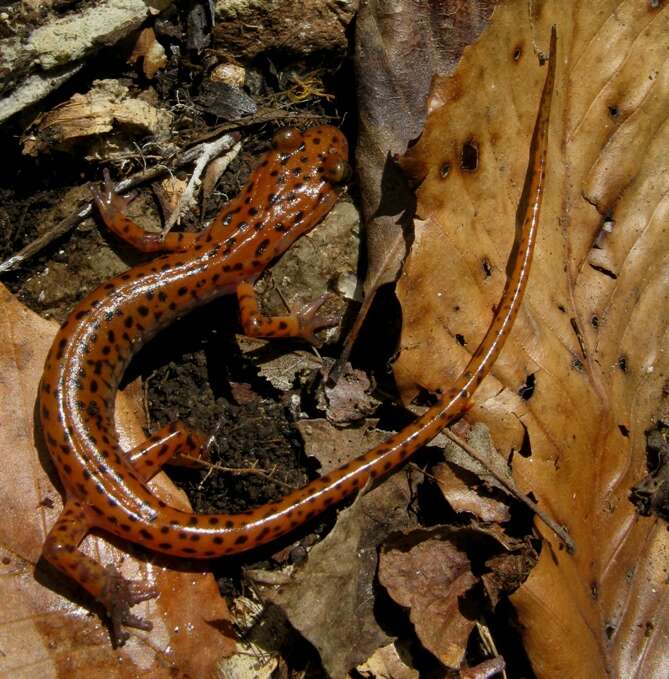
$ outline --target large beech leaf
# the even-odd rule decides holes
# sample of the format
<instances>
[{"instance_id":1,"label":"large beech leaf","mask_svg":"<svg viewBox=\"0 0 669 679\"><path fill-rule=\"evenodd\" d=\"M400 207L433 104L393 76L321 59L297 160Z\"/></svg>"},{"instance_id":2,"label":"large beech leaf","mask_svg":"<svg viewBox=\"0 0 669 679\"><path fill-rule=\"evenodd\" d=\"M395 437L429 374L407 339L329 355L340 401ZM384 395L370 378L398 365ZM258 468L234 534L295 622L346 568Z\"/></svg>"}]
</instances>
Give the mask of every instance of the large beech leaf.
<instances>
[{"instance_id":1,"label":"large beech leaf","mask_svg":"<svg viewBox=\"0 0 669 679\"><path fill-rule=\"evenodd\" d=\"M667 581L669 534L662 520L638 516L629 499L630 488L646 474L646 432L654 423L667 387L669 294L669 5L664 2L597 0L562 2L510 0L498 8L478 43L467 49L455 74L434 82L424 134L404 161L423 181L418 193L416 239L397 290L405 319L396 376L407 400L420 388L443 389L458 374L484 334L505 280L505 267L514 237L514 221L528 159L529 142L546 68L539 63L538 52L547 52L551 25L558 27L557 76L551 121L546 193L533 270L518 321L491 377L482 384L469 417L486 423L500 452L522 451L513 457L513 473L520 487L535 494L541 506L567 527L577 547L570 555L541 523L536 526L545 540L538 565L513 597L533 667L541 677L666 677L669 660L669 588Z\"/></svg>"},{"instance_id":2,"label":"large beech leaf","mask_svg":"<svg viewBox=\"0 0 669 679\"><path fill-rule=\"evenodd\" d=\"M131 631L131 638L124 647L113 650L106 625L95 615L90 615L80 603L91 604L79 588L40 558L44 537L62 509L59 490L52 484L57 477L33 420L37 390L47 352L58 326L41 318L19 303L4 287L0 286L0 443L4 458L0 471L0 505L4 514L0 527L0 622L0 677L30 677L77 676L115 678L145 675L158 678L212 675L220 660L234 652L234 642L222 634L220 628L230 624L230 615L211 574L200 573L198 565L147 555L139 559L130 544L89 535L82 544L83 551L105 564L113 563L128 579L147 578L160 589L160 598L135 606L133 612L153 622L152 632ZM122 444L128 449L145 438L137 414L139 402L128 397L129 386L117 399L117 423ZM158 496L174 505L189 508L184 498L161 472L150 484Z\"/></svg>"}]
</instances>

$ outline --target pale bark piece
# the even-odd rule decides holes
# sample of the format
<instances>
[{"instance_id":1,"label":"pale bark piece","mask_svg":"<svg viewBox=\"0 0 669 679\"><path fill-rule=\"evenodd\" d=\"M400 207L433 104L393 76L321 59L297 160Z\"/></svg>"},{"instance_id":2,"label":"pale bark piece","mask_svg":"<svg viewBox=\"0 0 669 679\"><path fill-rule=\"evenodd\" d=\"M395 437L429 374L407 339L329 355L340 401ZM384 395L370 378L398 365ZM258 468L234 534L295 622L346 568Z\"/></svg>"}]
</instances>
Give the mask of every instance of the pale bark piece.
<instances>
[{"instance_id":1,"label":"pale bark piece","mask_svg":"<svg viewBox=\"0 0 669 679\"><path fill-rule=\"evenodd\" d=\"M379 579L393 599L402 606L409 609L410 617L420 641L444 664L453 669L458 669L462 663L469 636L476 622L467 618L460 612L459 600L478 580L471 571L471 566L467 555L447 540L427 539L412 545L407 545L403 548L391 548L382 553L379 565Z\"/></svg>"},{"instance_id":2,"label":"pale bark piece","mask_svg":"<svg viewBox=\"0 0 669 679\"><path fill-rule=\"evenodd\" d=\"M85 552L105 565L112 563L128 578L145 578L155 583L161 593L159 598L136 606L132 611L153 622L152 632L129 630L132 636L126 646L113 651L106 625L86 608L90 603L77 587L39 558L44 538L61 510L60 486L32 416L45 357L58 326L42 319L17 302L6 289L0 286L0 375L0 432L3 462L0 472L0 502L5 518L0 528L0 597L4 603L0 608L0 675L15 677L61 677L65 667L71 676L104 677L125 677L143 674L153 677L172 677L181 673L193 676L210 676L218 659L233 652L233 642L219 631L219 623L230 618L212 575L201 573L201 566L154 557L150 552L143 553L116 539L113 546L102 538L88 536L82 544ZM137 414L138 407L121 394L116 405L122 445L131 447L145 438ZM161 473L151 485L164 501L186 509L185 501Z\"/></svg>"},{"instance_id":3,"label":"pale bark piece","mask_svg":"<svg viewBox=\"0 0 669 679\"><path fill-rule=\"evenodd\" d=\"M215 4L215 16L214 37L226 51L248 60L263 52L278 50L306 55L321 51L340 51L343 55L348 47L346 28L354 17L358 2L354 0L343 2L333 2L327 0L218 0Z\"/></svg>"},{"instance_id":4,"label":"pale bark piece","mask_svg":"<svg viewBox=\"0 0 669 679\"><path fill-rule=\"evenodd\" d=\"M171 5L170 0L159 0L152 2L145 0L104 0L96 3L86 3L83 8L77 7L65 15L61 13L57 16L46 13L46 23L23 35L0 39L0 66L5 76L5 95L0 106L0 122L41 99L79 71L85 57L95 51L114 44L140 27L149 16Z\"/></svg>"},{"instance_id":5,"label":"pale bark piece","mask_svg":"<svg viewBox=\"0 0 669 679\"><path fill-rule=\"evenodd\" d=\"M523 305L510 337L490 377L481 385L468 418L486 423L502 456L512 458L514 477L573 537L577 551L570 555L540 523L536 524L545 540L538 565L514 596L528 652L538 676L663 676L669 663L669 587L666 576L669 533L661 520L637 516L628 496L631 488L645 473L646 431L656 419L669 368L669 295L669 192L669 6L665 3L602 0L564 3L511 0L499 6L479 42L466 50L454 76L434 82L426 128L406 163L424 179L419 191L416 239L397 291L403 308L402 352L394 371L407 401L421 388L443 389L456 377L486 331L505 280L505 269L514 236L515 215L528 161L529 142L546 71L537 56L548 51L551 25L558 27L558 61L550 129L546 189L534 263Z\"/></svg>"},{"instance_id":6,"label":"pale bark piece","mask_svg":"<svg viewBox=\"0 0 669 679\"><path fill-rule=\"evenodd\" d=\"M130 95L129 88L114 80L100 80L94 82L92 88L85 95L77 94L37 119L22 139L23 153L29 155L36 155L58 149L69 149L76 143L81 143L87 139L92 143L98 140L98 136L117 130L114 141L110 146L130 146L133 138L140 131L159 137L167 135L172 119L171 113L157 108L144 100ZM128 137L123 141L123 129Z\"/></svg>"},{"instance_id":7,"label":"pale bark piece","mask_svg":"<svg viewBox=\"0 0 669 679\"><path fill-rule=\"evenodd\" d=\"M292 582L266 595L284 611L292 625L316 648L327 671L332 677L342 677L352 668L367 658L377 649L388 644L391 640L376 622L374 614L374 583L376 575L378 548L392 532L415 526L407 511L410 495L406 475L397 474L354 502L353 506L339 513L336 525L330 534L310 551L307 565L296 572Z\"/></svg>"}]
</instances>

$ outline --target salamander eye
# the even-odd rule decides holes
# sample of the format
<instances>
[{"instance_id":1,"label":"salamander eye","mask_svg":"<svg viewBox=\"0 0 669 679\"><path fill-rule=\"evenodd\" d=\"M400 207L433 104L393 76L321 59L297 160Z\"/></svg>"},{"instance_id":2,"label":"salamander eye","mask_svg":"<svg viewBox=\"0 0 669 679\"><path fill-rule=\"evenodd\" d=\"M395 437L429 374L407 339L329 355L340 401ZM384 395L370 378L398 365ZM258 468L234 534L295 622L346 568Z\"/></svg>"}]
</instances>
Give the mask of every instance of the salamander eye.
<instances>
[{"instance_id":1,"label":"salamander eye","mask_svg":"<svg viewBox=\"0 0 669 679\"><path fill-rule=\"evenodd\" d=\"M323 163L324 169L324 177L332 183L337 184L346 182L351 177L351 168L348 162L339 156L333 155L329 155Z\"/></svg>"},{"instance_id":2,"label":"salamander eye","mask_svg":"<svg viewBox=\"0 0 669 679\"><path fill-rule=\"evenodd\" d=\"M288 127L280 130L275 133L272 140L272 145L274 149L283 152L289 152L293 151L303 143L302 133L296 128L292 127Z\"/></svg>"}]
</instances>

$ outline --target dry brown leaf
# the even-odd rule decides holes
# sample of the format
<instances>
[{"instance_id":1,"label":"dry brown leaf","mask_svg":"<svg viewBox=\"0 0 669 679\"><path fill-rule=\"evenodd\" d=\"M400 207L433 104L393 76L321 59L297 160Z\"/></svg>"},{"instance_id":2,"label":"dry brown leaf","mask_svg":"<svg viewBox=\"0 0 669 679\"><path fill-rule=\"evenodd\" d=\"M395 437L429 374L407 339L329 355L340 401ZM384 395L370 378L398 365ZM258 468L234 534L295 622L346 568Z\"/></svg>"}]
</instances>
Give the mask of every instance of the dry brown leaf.
<instances>
[{"instance_id":1,"label":"dry brown leaf","mask_svg":"<svg viewBox=\"0 0 669 679\"><path fill-rule=\"evenodd\" d=\"M55 473L33 422L33 410L44 361L57 327L29 311L0 286L1 321L0 326L0 432L3 463L0 472L0 506L5 514L0 529L1 597L3 601L0 631L0 673L4 676L57 676L65 669L74 676L101 677L123 677L143 673L153 677L208 676L221 656L231 653L232 646L217 626L230 617L212 576L189 570L187 563L181 562L182 570L174 570L176 563L146 555L140 559L129 554L129 545L119 542L117 548L100 538L89 536L82 545L85 552L104 563L113 563L126 577L152 579L162 594L158 599L136 606L136 613L152 622L155 628L149 634L130 629L131 639L122 649L112 650L107 627L79 603L89 603L78 589L40 559L43 540L62 508L59 491L54 488ZM145 438L134 408L122 393L116 406L122 445L130 447ZM166 501L185 508L185 501L162 474L153 482L152 489Z\"/></svg>"},{"instance_id":2,"label":"dry brown leaf","mask_svg":"<svg viewBox=\"0 0 669 679\"><path fill-rule=\"evenodd\" d=\"M669 555L669 534L663 521L638 516L628 498L630 489L645 473L645 432L656 418L668 371L669 193L669 6L665 3L601 0L564 3L510 0L497 9L489 27L475 46L466 50L457 73L434 84L425 132L411 152L412 167L422 167L427 178L419 190L417 237L398 290L404 313L402 353L395 372L407 399L420 387L436 390L455 378L485 332L505 279L505 268L514 234L514 218L527 164L529 141L545 73L537 58L537 50L547 51L551 24L558 26L558 65L550 133L546 194L533 271L518 321L492 375L481 386L471 418L486 423L501 454L524 450L513 458L514 477L572 534L577 552L569 555L541 525L537 526L545 539L539 563L514 597L529 656L539 677L662 676L669 665L669 594L666 572Z\"/></svg>"},{"instance_id":3,"label":"dry brown leaf","mask_svg":"<svg viewBox=\"0 0 669 679\"><path fill-rule=\"evenodd\" d=\"M310 419L298 421L295 425L304 442L305 454L316 459L320 463L319 474L325 475L345 464L363 451L368 450L388 437L389 433L374 428L379 420L366 420L362 427L339 429L325 419Z\"/></svg>"},{"instance_id":4,"label":"dry brown leaf","mask_svg":"<svg viewBox=\"0 0 669 679\"><path fill-rule=\"evenodd\" d=\"M460 612L460 597L478 581L471 571L470 562L465 553L447 540L434 539L430 538L413 545L385 550L379 559L379 579L394 600L401 605L409 609L411 620L423 645L448 667L458 669L462 662L470 633L474 626L474 621L467 618Z\"/></svg>"},{"instance_id":5,"label":"dry brown leaf","mask_svg":"<svg viewBox=\"0 0 669 679\"><path fill-rule=\"evenodd\" d=\"M344 347L336 372L341 372L378 287L395 280L407 251L407 233L412 215L413 195L392 157L405 151L409 142L418 136L425 120L427 95L432 78L436 73L446 74L455 66L464 47L477 36L486 24L496 0L433 0L417 3L413 0L362 0L356 21L355 53L358 93L359 136L356 151L356 168L361 190L361 205L366 227L367 269L364 285L364 302Z\"/></svg>"},{"instance_id":6,"label":"dry brown leaf","mask_svg":"<svg viewBox=\"0 0 669 679\"><path fill-rule=\"evenodd\" d=\"M324 400L326 404L325 410L329 420L339 425L344 425L357 422L370 415L376 411L381 402L372 395L372 384L366 372L348 367L338 381L332 386L326 385L324 389Z\"/></svg>"}]
</instances>

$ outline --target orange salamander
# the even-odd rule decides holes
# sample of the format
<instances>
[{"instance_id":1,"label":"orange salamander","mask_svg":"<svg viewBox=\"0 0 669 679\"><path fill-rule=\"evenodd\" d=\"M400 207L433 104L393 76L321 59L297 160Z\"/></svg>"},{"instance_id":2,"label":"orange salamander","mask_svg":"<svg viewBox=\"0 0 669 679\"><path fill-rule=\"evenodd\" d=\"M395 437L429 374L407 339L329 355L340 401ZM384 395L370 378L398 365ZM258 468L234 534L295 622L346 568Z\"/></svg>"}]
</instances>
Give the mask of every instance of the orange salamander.
<instances>
[{"instance_id":1,"label":"orange salamander","mask_svg":"<svg viewBox=\"0 0 669 679\"><path fill-rule=\"evenodd\" d=\"M312 337L315 330L327 324L316 316L317 303L296 314L273 318L260 316L252 284L266 266L329 211L348 172L346 140L337 129L325 125L302 132L289 128L276 133L273 146L238 197L226 205L208 229L198 234L170 234L163 240L147 233L124 216L125 200L113 192L109 182L95 197L103 219L112 231L145 251L171 251L108 281L76 305L59 331L48 354L39 392L39 412L44 438L65 490L64 509L46 539L42 553L46 560L72 578L108 609L113 642L120 645L129 637L122 625L148 630L151 624L130 613L131 606L159 594L148 582L125 580L111 565L104 567L78 550L80 542L93 527L166 554L194 558L212 558L243 551L277 538L363 488L367 482L389 472L430 440L452 419L465 411L476 387L490 370L513 324L527 280L541 205L546 161L546 141L554 67L552 58L533 137L525 189L528 199L525 217L518 234L518 245L503 296L487 335L452 388L411 425L368 452L280 500L237 515L202 515L176 510L153 496L146 484L171 457L181 452L194 454L204 443L203 437L178 421L161 429L135 450L122 451L114 425L114 397L128 360L147 339L194 307L222 294L237 292L245 332L257 336Z\"/></svg>"}]
</instances>

